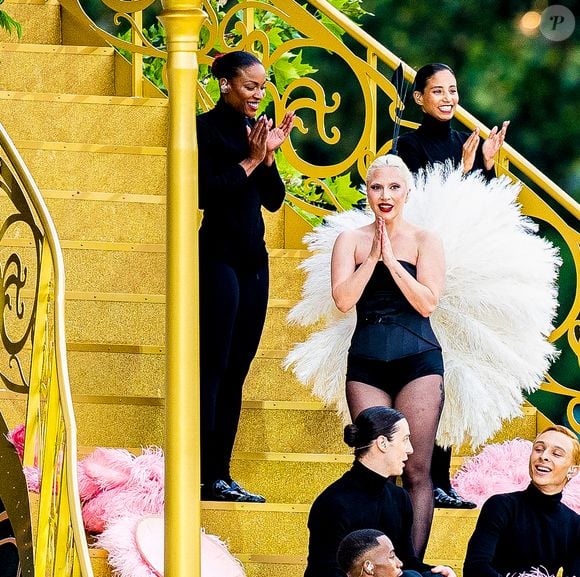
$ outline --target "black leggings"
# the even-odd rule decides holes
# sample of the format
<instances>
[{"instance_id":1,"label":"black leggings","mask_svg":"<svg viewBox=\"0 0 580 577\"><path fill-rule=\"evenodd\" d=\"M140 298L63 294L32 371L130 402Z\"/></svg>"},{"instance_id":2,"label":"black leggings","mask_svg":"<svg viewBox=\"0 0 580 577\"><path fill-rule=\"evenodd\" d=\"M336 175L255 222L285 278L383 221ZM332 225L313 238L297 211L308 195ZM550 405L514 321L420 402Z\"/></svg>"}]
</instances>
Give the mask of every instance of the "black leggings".
<instances>
[{"instance_id":1,"label":"black leggings","mask_svg":"<svg viewBox=\"0 0 580 577\"><path fill-rule=\"evenodd\" d=\"M243 385L259 344L267 309L269 281L268 264L256 271L235 268L223 262L202 260L200 264L200 377L201 399L201 473L202 483L210 483L219 478L231 482L229 466L241 411Z\"/></svg>"},{"instance_id":2,"label":"black leggings","mask_svg":"<svg viewBox=\"0 0 580 577\"><path fill-rule=\"evenodd\" d=\"M452 452L451 448L444 449L436 444L434 447L431 464L431 476L434 488L440 488L446 491L450 489L450 468Z\"/></svg>"}]
</instances>

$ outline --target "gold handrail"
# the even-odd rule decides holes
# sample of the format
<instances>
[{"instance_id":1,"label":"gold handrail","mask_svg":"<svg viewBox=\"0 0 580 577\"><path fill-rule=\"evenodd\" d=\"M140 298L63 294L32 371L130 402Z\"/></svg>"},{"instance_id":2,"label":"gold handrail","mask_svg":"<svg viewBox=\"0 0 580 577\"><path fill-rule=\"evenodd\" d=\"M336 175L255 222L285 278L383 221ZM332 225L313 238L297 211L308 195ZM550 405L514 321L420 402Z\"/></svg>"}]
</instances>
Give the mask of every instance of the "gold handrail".
<instances>
[{"instance_id":1,"label":"gold handrail","mask_svg":"<svg viewBox=\"0 0 580 577\"><path fill-rule=\"evenodd\" d=\"M33 327L28 336L32 344L30 378L28 382L23 378L18 391L28 390L24 466L31 466L37 463L39 469L40 495L36 519L31 519L37 527L34 551L34 566L36 575L52 575L92 577L93 573L82 519L77 474L77 433L69 382L64 329L64 303L65 295L64 262L57 233L39 189L4 127L0 123L0 160L2 167L0 186L23 216L18 221L29 226L37 243L39 260L37 273L34 310L30 322ZM2 380L10 389L10 379L3 374ZM6 332L4 311L1 325ZM15 252L9 258L21 260ZM5 222L3 233L8 229ZM11 361L15 354L11 351Z\"/></svg>"}]
</instances>

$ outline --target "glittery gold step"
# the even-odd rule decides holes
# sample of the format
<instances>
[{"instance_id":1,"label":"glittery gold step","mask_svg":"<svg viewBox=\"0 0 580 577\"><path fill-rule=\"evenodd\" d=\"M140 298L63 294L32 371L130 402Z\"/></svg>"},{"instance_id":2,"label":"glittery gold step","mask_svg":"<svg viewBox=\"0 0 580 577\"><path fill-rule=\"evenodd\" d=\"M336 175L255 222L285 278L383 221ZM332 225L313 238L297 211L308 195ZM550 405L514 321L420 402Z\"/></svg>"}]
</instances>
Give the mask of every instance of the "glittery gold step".
<instances>
[{"instance_id":1,"label":"glittery gold step","mask_svg":"<svg viewBox=\"0 0 580 577\"><path fill-rule=\"evenodd\" d=\"M65 328L68 340L73 342L114 343L131 343L137 345L160 346L164 344L165 334L165 305L162 299L149 295L143 295L149 300L133 301L122 297L118 300L86 300L83 294L82 300L72 297L67 300ZM289 308L289 301L271 299L268 308L262 340L262 348L285 349L294 343L305 339L307 332L306 328L287 325L286 318Z\"/></svg>"},{"instance_id":2,"label":"glittery gold step","mask_svg":"<svg viewBox=\"0 0 580 577\"><path fill-rule=\"evenodd\" d=\"M116 395L121 391L128 396L158 397L163 394L165 378L165 358L162 347L141 348L129 345L101 345L77 343L69 343L67 356L71 386L74 394L99 395ZM312 402L316 401L307 388L298 383L292 374L283 370L281 364L285 351L260 349L252 364L244 388L244 399L250 401L297 401Z\"/></svg>"},{"instance_id":3,"label":"glittery gold step","mask_svg":"<svg viewBox=\"0 0 580 577\"><path fill-rule=\"evenodd\" d=\"M7 91L42 92L68 94L114 95L115 89L114 48L104 47L64 46L40 44L22 44L5 42L0 44L2 71L0 79L0 90Z\"/></svg>"},{"instance_id":4,"label":"glittery gold step","mask_svg":"<svg viewBox=\"0 0 580 577\"><path fill-rule=\"evenodd\" d=\"M351 454L328 455L295 453L249 453L235 452L231 464L232 476L244 486L252 489L265 496L269 502L287 502L309 504L332 482L340 477L350 468L353 458Z\"/></svg>"},{"instance_id":5,"label":"glittery gold step","mask_svg":"<svg viewBox=\"0 0 580 577\"><path fill-rule=\"evenodd\" d=\"M0 91L0 120L17 145L20 140L74 143L88 143L131 146L135 145L165 147L167 139L168 100L160 98L129 98L104 96L72 95Z\"/></svg>"},{"instance_id":6,"label":"glittery gold step","mask_svg":"<svg viewBox=\"0 0 580 577\"><path fill-rule=\"evenodd\" d=\"M264 555L287 555L306 556L308 539L307 520L309 507L305 505L292 505L272 503L258 504L238 504L203 502L202 507L202 523L208 532L217 534L228 541L231 550L242 559L244 554L258 553ZM426 562L443 562L455 568L460 568L464 558L467 542L473 530L479 511L469 510L439 510L435 512L432 534L426 556ZM255 531L255 527L260 527L260 531Z\"/></svg>"},{"instance_id":7,"label":"glittery gold step","mask_svg":"<svg viewBox=\"0 0 580 577\"><path fill-rule=\"evenodd\" d=\"M98 191L116 194L132 194L165 195L166 185L165 166L166 168L165 149L158 147L129 147L105 145L80 145L73 143L40 143L36 141L18 141L17 146L32 175L41 189L63 190Z\"/></svg>"},{"instance_id":8,"label":"glittery gold step","mask_svg":"<svg viewBox=\"0 0 580 577\"><path fill-rule=\"evenodd\" d=\"M247 577L303 577L305 565L305 556L280 555L244 554L235 556L243 564L244 570ZM113 577L111 569L107 562L107 551L99 549L90 549L90 555L94 573L94 577Z\"/></svg>"},{"instance_id":9,"label":"glittery gold step","mask_svg":"<svg viewBox=\"0 0 580 577\"><path fill-rule=\"evenodd\" d=\"M96 241L71 241L63 240L67 290L97 293L131 293L155 295L163 295L165 291L165 245L158 243L124 242L112 243ZM298 268L301 258L293 256L293 252L282 249L270 249L270 300L289 300L288 306L292 306L300 296L303 274ZM153 230L151 234L164 234L151 222ZM287 324L284 317L283 324ZM106 299L106 294L101 298Z\"/></svg>"},{"instance_id":10,"label":"glittery gold step","mask_svg":"<svg viewBox=\"0 0 580 577\"><path fill-rule=\"evenodd\" d=\"M21 1L9 0L1 6L5 12L22 25L22 39L19 40L15 32L10 33L0 28L0 42L43 44L59 44L61 39L60 5L57 0L31 0Z\"/></svg>"}]
</instances>

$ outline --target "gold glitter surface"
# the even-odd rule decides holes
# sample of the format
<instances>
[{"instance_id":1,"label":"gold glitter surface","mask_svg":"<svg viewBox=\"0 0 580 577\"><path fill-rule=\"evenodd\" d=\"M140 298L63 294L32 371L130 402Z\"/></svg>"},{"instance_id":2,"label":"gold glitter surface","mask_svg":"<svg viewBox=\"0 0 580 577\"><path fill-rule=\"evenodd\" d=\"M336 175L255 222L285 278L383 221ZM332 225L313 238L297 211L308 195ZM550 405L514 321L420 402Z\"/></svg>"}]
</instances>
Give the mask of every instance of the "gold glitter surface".
<instances>
[{"instance_id":1,"label":"gold glitter surface","mask_svg":"<svg viewBox=\"0 0 580 577\"><path fill-rule=\"evenodd\" d=\"M235 511L203 508L201 513L202 525L207 532L218 536L225 540L233 553L252 553L265 555L271 554L306 555L307 545L307 512L292 512L260 510L241 510Z\"/></svg>"},{"instance_id":2,"label":"gold glitter surface","mask_svg":"<svg viewBox=\"0 0 580 577\"><path fill-rule=\"evenodd\" d=\"M165 390L165 356L163 355L93 352L84 352L68 351L69 375L73 394L94 395L119 395L153 397L163 397Z\"/></svg>"},{"instance_id":3,"label":"gold glitter surface","mask_svg":"<svg viewBox=\"0 0 580 577\"><path fill-rule=\"evenodd\" d=\"M18 425L24 423L25 419L27 397L23 395L19 398L15 398L13 394L9 394L8 397L4 394L4 390L0 390L0 412L6 423L8 429L11 429Z\"/></svg>"},{"instance_id":4,"label":"gold glitter surface","mask_svg":"<svg viewBox=\"0 0 580 577\"><path fill-rule=\"evenodd\" d=\"M103 192L126 194L150 194L165 195L166 180L165 173L165 157L160 155L105 153L72 151L24 149L20 151L27 165L40 188L63 190L73 190Z\"/></svg>"},{"instance_id":5,"label":"gold glitter surface","mask_svg":"<svg viewBox=\"0 0 580 577\"><path fill-rule=\"evenodd\" d=\"M244 399L249 400L282 400L305 401L312 401L316 400L310 392L308 388L300 384L293 375L291 371L284 371L282 364L283 359L279 358L257 357L253 361L244 388ZM263 345L267 344L264 340Z\"/></svg>"},{"instance_id":6,"label":"gold glitter surface","mask_svg":"<svg viewBox=\"0 0 580 577\"><path fill-rule=\"evenodd\" d=\"M300 503L310 505L317 496L330 484L350 468L351 463L294 462L249 460L235 459L235 453L232 463L232 476L245 487L265 496L268 502L275 503Z\"/></svg>"},{"instance_id":7,"label":"gold glitter surface","mask_svg":"<svg viewBox=\"0 0 580 577\"><path fill-rule=\"evenodd\" d=\"M48 208L62 240L122 242L160 244L165 242L165 204L157 204L128 203L73 199L47 199Z\"/></svg>"},{"instance_id":8,"label":"gold glitter surface","mask_svg":"<svg viewBox=\"0 0 580 577\"><path fill-rule=\"evenodd\" d=\"M261 348L276 349L289 349L295 343L305 341L310 329L296 325L288 325L286 318L290 307L283 306L279 307L274 307L270 306L268 309L261 344Z\"/></svg>"},{"instance_id":9,"label":"gold glitter surface","mask_svg":"<svg viewBox=\"0 0 580 577\"><path fill-rule=\"evenodd\" d=\"M0 96L3 123L14 140L20 139L24 140L124 145L165 147L167 139L167 106L142 106L100 102L96 103L10 98L4 98ZM30 123L29 118L34 118L36 122ZM159 98L160 103L167 102Z\"/></svg>"},{"instance_id":10,"label":"gold glitter surface","mask_svg":"<svg viewBox=\"0 0 580 577\"><path fill-rule=\"evenodd\" d=\"M243 409L241 421L236 440L236 447L237 451L254 452L267 452L272 451L281 452L316 453L348 453L349 449L342 440L343 430L342 422L335 412L322 410L314 411L308 411L277 409Z\"/></svg>"},{"instance_id":11,"label":"gold glitter surface","mask_svg":"<svg viewBox=\"0 0 580 577\"><path fill-rule=\"evenodd\" d=\"M78 430L78 439L79 445L91 446L136 447L155 445L163 446L164 416L164 408L160 406L153 406L74 403Z\"/></svg>"},{"instance_id":12,"label":"gold glitter surface","mask_svg":"<svg viewBox=\"0 0 580 577\"><path fill-rule=\"evenodd\" d=\"M305 278L304 272L297 268L303 258L290 256L278 256L270 258L270 294L271 298L286 299L293 299L297 301L300 297L300 291Z\"/></svg>"},{"instance_id":13,"label":"gold glitter surface","mask_svg":"<svg viewBox=\"0 0 580 577\"><path fill-rule=\"evenodd\" d=\"M25 51L6 48L2 50L2 69L8 72L0 76L0 90L13 91L87 94L98 95L114 95L113 49L107 50L99 49L81 54L70 51L52 51L49 47L45 50L40 46L37 51Z\"/></svg>"},{"instance_id":14,"label":"gold glitter surface","mask_svg":"<svg viewBox=\"0 0 580 577\"><path fill-rule=\"evenodd\" d=\"M67 340L75 342L126 343L148 345L164 345L165 305L156 303L110 302L68 301L66 305L66 328Z\"/></svg>"},{"instance_id":15,"label":"gold glitter surface","mask_svg":"<svg viewBox=\"0 0 580 577\"><path fill-rule=\"evenodd\" d=\"M161 253L130 251L107 251L64 249L64 255L67 291L112 292L147 294L159 295L165 293L165 255Z\"/></svg>"},{"instance_id":16,"label":"gold glitter surface","mask_svg":"<svg viewBox=\"0 0 580 577\"><path fill-rule=\"evenodd\" d=\"M25 4L12 4L8 2L1 8L14 19L22 24L22 38L20 42L35 44L60 44L61 40L60 31L60 7L56 4L47 4L42 7ZM19 42L18 38L14 31L11 35L6 30L0 29L0 42Z\"/></svg>"},{"instance_id":17,"label":"gold glitter surface","mask_svg":"<svg viewBox=\"0 0 580 577\"><path fill-rule=\"evenodd\" d=\"M266 232L265 237L266 244L268 248L284 248L284 215L285 205L280 209L274 213L272 213L264 209L262 211Z\"/></svg>"},{"instance_id":18,"label":"gold glitter surface","mask_svg":"<svg viewBox=\"0 0 580 577\"><path fill-rule=\"evenodd\" d=\"M306 564L280 564L276 565L271 563L261 563L247 562L243 564L247 577L303 577Z\"/></svg>"},{"instance_id":19,"label":"gold glitter surface","mask_svg":"<svg viewBox=\"0 0 580 577\"><path fill-rule=\"evenodd\" d=\"M479 511L478 509L472 510L460 510L440 509L436 511L431 533L428 548L426 554L426 563L428 558L451 559L464 559L468 541L475 527Z\"/></svg>"}]
</instances>

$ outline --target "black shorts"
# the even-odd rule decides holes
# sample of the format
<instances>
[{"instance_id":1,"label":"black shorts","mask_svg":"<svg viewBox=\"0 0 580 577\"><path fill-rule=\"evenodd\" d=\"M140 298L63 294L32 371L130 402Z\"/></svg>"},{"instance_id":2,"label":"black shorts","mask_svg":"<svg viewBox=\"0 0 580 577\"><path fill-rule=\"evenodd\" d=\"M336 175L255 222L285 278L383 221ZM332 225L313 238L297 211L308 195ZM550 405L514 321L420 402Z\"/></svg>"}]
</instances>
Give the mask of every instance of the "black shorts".
<instances>
[{"instance_id":1,"label":"black shorts","mask_svg":"<svg viewBox=\"0 0 580 577\"><path fill-rule=\"evenodd\" d=\"M429 375L444 375L444 366L442 354L438 348L390 361L369 359L349 354L347 364L347 381L355 381L374 386L384 391L392 397L396 396L406 384L418 378Z\"/></svg>"}]
</instances>

